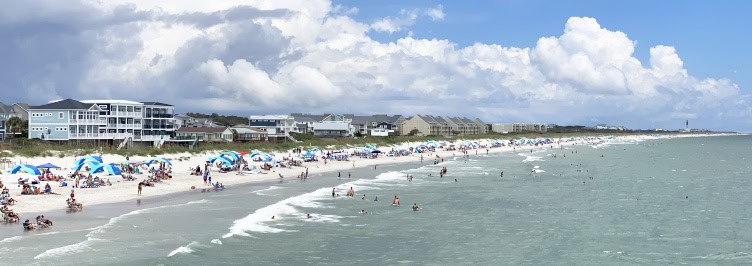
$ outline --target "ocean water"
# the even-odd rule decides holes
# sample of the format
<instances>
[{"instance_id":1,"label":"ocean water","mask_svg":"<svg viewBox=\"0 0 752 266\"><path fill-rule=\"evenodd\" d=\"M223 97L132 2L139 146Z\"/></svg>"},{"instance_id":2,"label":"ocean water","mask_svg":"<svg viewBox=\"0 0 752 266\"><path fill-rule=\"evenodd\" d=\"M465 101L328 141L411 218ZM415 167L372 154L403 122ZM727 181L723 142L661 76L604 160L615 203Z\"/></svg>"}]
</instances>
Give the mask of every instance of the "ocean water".
<instances>
[{"instance_id":1,"label":"ocean water","mask_svg":"<svg viewBox=\"0 0 752 266\"><path fill-rule=\"evenodd\" d=\"M275 265L329 264L340 265L393 265L398 264L443 265L470 264L497 265L519 264L536 265L752 264L752 180L752 135L669 139L591 146L587 145L490 155L449 158L439 165L414 163L353 170L353 179L338 180L336 173L313 176L303 183L293 181L233 187L221 192L193 192L153 200L87 207L84 212L72 214L62 212L47 214L57 223L52 230L22 233L19 226L5 226L0 237L1 264L71 264L208 265L214 264ZM350 186L358 194L352 199L344 196ZM390 203L395 194L403 206L393 207ZM440 179L438 172L442 166L448 169L447 175ZM424 209L415 213L410 207L414 202ZM339 197L331 197L331 188L336 186ZM412 182L405 180L408 174L415 176Z\"/></svg>"}]
</instances>

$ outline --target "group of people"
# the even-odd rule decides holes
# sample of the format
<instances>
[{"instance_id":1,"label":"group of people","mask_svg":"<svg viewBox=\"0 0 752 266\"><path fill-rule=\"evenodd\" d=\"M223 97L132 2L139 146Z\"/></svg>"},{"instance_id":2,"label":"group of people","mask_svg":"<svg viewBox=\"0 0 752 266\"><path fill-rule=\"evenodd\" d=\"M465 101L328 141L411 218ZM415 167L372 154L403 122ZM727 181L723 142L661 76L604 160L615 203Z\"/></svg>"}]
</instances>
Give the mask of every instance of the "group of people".
<instances>
[{"instance_id":1,"label":"group of people","mask_svg":"<svg viewBox=\"0 0 752 266\"><path fill-rule=\"evenodd\" d=\"M23 224L23 227L25 231L33 230L39 228L47 228L53 225L52 221L48 219L45 218L44 215L41 215L36 217L36 223L33 223L28 220L30 219L26 219Z\"/></svg>"},{"instance_id":2,"label":"group of people","mask_svg":"<svg viewBox=\"0 0 752 266\"><path fill-rule=\"evenodd\" d=\"M4 206L0 207L0 212L4 213L3 214L4 221L7 223L17 223L19 219L19 217L13 210L8 208L7 205L2 205Z\"/></svg>"},{"instance_id":3,"label":"group of people","mask_svg":"<svg viewBox=\"0 0 752 266\"><path fill-rule=\"evenodd\" d=\"M2 192L0 194L0 205L14 205L16 202L17 201L10 197L9 190L8 188L4 186L4 185L0 180L0 187L2 190Z\"/></svg>"}]
</instances>

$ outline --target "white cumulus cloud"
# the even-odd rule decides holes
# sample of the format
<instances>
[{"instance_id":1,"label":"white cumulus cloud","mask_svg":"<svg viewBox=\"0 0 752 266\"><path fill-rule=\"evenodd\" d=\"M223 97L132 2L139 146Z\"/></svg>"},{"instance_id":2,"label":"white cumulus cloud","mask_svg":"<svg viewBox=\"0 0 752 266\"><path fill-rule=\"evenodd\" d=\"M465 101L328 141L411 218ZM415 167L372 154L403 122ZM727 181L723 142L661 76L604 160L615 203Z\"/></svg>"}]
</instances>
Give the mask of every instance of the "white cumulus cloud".
<instances>
[{"instance_id":1,"label":"white cumulus cloud","mask_svg":"<svg viewBox=\"0 0 752 266\"><path fill-rule=\"evenodd\" d=\"M62 98L111 98L164 101L175 104L179 111L221 111L239 114L304 112L430 114L478 117L489 122L607 123L638 127L669 125L677 119L694 119L701 127L747 129L752 125L752 98L729 79L692 76L680 57L681 48L669 44L649 47L649 62L642 62L635 57L636 40L630 39L627 33L603 27L594 18L572 17L565 22L560 35L541 37L533 47L515 47L483 42L464 47L449 39L420 39L409 35L390 42L380 42L368 36L374 32L403 32L417 23L434 23L445 19L444 6L402 10L399 14L372 22L355 20L356 8L333 6L329 0L233 1L151 1L130 0L65 2L36 0L19 2L0 12L0 44L6 56L0 65L0 91L11 98L3 100L40 104L47 100Z\"/></svg>"}]
</instances>

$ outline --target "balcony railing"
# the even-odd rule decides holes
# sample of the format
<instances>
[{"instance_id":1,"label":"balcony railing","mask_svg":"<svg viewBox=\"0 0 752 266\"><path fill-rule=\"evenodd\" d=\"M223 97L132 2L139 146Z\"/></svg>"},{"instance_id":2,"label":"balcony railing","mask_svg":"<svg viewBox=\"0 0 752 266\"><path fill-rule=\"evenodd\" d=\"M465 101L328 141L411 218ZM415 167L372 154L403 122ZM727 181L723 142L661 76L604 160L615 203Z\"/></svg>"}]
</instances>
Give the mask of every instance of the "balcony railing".
<instances>
[{"instance_id":1,"label":"balcony railing","mask_svg":"<svg viewBox=\"0 0 752 266\"><path fill-rule=\"evenodd\" d=\"M97 124L95 125L105 124L107 123L106 119L102 118L98 119L69 119L69 123L72 124Z\"/></svg>"},{"instance_id":2,"label":"balcony railing","mask_svg":"<svg viewBox=\"0 0 752 266\"><path fill-rule=\"evenodd\" d=\"M171 139L169 135L137 135L139 136L134 136L134 140L148 141L161 140L169 140Z\"/></svg>"},{"instance_id":3,"label":"balcony railing","mask_svg":"<svg viewBox=\"0 0 752 266\"><path fill-rule=\"evenodd\" d=\"M148 118L174 118L174 115L172 114L147 114L143 117Z\"/></svg>"},{"instance_id":4,"label":"balcony railing","mask_svg":"<svg viewBox=\"0 0 752 266\"><path fill-rule=\"evenodd\" d=\"M70 133L69 138L72 139L122 139L132 135L134 134L128 133Z\"/></svg>"},{"instance_id":5,"label":"balcony railing","mask_svg":"<svg viewBox=\"0 0 752 266\"><path fill-rule=\"evenodd\" d=\"M171 125L164 125L166 126L158 125L145 125L144 124L143 129L168 129L166 130L174 129L175 127Z\"/></svg>"},{"instance_id":6,"label":"balcony railing","mask_svg":"<svg viewBox=\"0 0 752 266\"><path fill-rule=\"evenodd\" d=\"M124 112L114 111L110 113L110 116L127 117L141 117L143 113L139 112Z\"/></svg>"}]
</instances>

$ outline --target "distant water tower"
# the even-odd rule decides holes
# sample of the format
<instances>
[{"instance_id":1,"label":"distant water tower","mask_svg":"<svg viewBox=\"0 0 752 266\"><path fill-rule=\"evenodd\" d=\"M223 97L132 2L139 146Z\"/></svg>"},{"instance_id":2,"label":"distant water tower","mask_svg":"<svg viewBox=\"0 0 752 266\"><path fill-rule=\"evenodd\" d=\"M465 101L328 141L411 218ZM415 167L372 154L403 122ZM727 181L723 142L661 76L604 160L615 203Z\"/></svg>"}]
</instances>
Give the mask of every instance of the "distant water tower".
<instances>
[{"instance_id":1,"label":"distant water tower","mask_svg":"<svg viewBox=\"0 0 752 266\"><path fill-rule=\"evenodd\" d=\"M688 124L688 120L686 120L685 123L685 131L689 132Z\"/></svg>"}]
</instances>

